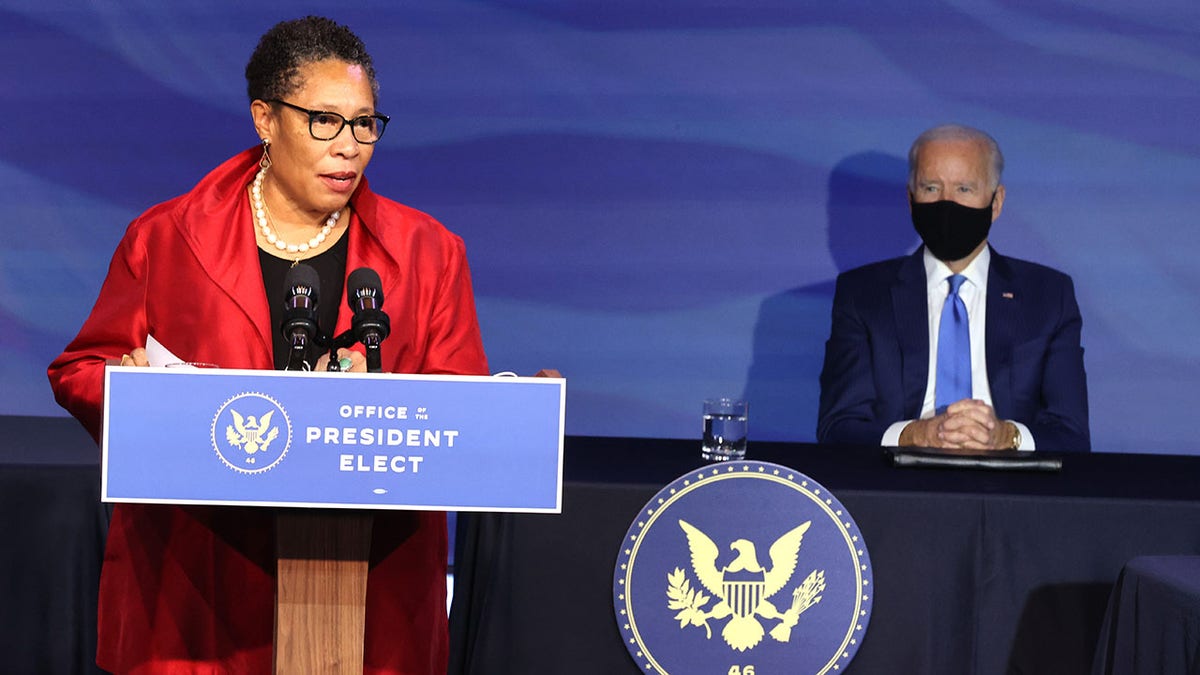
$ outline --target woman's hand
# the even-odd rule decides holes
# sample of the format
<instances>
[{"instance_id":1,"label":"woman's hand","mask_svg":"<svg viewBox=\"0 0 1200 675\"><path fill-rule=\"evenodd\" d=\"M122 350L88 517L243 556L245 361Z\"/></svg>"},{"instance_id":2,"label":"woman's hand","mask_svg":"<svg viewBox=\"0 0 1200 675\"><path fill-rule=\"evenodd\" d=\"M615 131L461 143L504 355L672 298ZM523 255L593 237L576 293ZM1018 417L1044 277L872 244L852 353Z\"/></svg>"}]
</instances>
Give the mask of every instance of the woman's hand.
<instances>
[{"instance_id":1,"label":"woman's hand","mask_svg":"<svg viewBox=\"0 0 1200 675\"><path fill-rule=\"evenodd\" d=\"M337 354L342 361L343 367L340 369L345 372L367 372L365 357L363 354L357 351L345 348L339 348ZM320 372L326 372L329 360L329 356L327 352L320 356L313 371ZM345 367L346 359L349 359L350 367Z\"/></svg>"},{"instance_id":2,"label":"woman's hand","mask_svg":"<svg viewBox=\"0 0 1200 675\"><path fill-rule=\"evenodd\" d=\"M134 366L145 367L150 366L145 348L139 347L126 354L122 355L120 363L121 366Z\"/></svg>"}]
</instances>

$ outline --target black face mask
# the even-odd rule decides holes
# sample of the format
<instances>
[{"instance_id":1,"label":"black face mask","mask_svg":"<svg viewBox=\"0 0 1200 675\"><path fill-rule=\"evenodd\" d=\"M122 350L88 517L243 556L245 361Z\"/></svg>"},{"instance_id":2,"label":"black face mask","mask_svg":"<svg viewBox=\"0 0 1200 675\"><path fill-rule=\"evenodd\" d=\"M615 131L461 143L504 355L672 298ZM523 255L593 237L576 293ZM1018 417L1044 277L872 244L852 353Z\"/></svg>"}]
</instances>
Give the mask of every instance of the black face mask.
<instances>
[{"instance_id":1,"label":"black face mask","mask_svg":"<svg viewBox=\"0 0 1200 675\"><path fill-rule=\"evenodd\" d=\"M971 253L988 235L992 218L992 203L996 197L994 192L992 200L987 207L976 208L965 206L953 201L945 200L928 203L917 203L909 196L913 225L928 249L937 258L945 262L961 260Z\"/></svg>"}]
</instances>

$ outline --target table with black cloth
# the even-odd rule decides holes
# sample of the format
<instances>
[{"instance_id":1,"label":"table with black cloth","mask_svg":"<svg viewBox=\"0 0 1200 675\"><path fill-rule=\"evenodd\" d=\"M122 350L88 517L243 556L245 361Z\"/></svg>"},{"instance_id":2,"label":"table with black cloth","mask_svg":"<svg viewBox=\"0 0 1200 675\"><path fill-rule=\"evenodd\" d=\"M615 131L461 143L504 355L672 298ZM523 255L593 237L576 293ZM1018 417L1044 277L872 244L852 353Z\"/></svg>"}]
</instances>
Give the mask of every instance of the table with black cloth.
<instances>
[{"instance_id":1,"label":"table with black cloth","mask_svg":"<svg viewBox=\"0 0 1200 675\"><path fill-rule=\"evenodd\" d=\"M1112 594L1101 632L1094 668L1095 675L1192 675L1200 673L1200 556L1145 556L1133 559L1123 569Z\"/></svg>"},{"instance_id":2,"label":"table with black cloth","mask_svg":"<svg viewBox=\"0 0 1200 675\"><path fill-rule=\"evenodd\" d=\"M800 444L752 443L748 458L781 464L802 472L834 492L858 523L873 565L875 595L867 634L847 672L854 675L1043 673L1057 675L1090 673L1110 592L1125 562L1141 555L1200 555L1200 457L1102 454L1066 455L1058 473L892 467L880 448L839 448ZM451 673L479 675L557 673L609 675L641 672L626 651L613 615L613 570L620 544L635 515L662 486L702 465L697 441L567 437L562 514L461 514L458 527L454 600L451 615Z\"/></svg>"},{"instance_id":3,"label":"table with black cloth","mask_svg":"<svg viewBox=\"0 0 1200 675\"><path fill-rule=\"evenodd\" d=\"M95 665L98 586L109 511L100 501L100 450L75 419L0 416L0 672L42 674L101 673Z\"/></svg>"}]
</instances>

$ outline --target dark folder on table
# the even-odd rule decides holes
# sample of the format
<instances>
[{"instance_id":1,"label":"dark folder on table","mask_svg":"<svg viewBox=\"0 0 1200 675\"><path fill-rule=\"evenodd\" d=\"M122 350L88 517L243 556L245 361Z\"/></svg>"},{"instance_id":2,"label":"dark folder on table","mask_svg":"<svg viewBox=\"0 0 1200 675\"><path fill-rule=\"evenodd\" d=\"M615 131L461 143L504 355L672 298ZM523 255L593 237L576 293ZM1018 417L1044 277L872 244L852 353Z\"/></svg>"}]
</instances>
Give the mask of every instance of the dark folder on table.
<instances>
[{"instance_id":1,"label":"dark folder on table","mask_svg":"<svg viewBox=\"0 0 1200 675\"><path fill-rule=\"evenodd\" d=\"M983 451L971 454L954 453L930 449L913 450L901 448L887 448L885 451L894 467L921 467L944 468L1056 472L1062 470L1062 459L1031 452L1013 451Z\"/></svg>"}]
</instances>

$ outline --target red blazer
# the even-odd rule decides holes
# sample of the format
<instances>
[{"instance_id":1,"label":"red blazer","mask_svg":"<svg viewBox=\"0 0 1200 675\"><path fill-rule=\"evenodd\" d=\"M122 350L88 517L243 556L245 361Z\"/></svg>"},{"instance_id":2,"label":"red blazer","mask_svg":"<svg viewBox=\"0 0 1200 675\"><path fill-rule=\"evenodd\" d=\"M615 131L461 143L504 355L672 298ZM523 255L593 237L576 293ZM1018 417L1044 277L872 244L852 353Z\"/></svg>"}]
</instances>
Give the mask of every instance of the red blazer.
<instances>
[{"instance_id":1,"label":"red blazer","mask_svg":"<svg viewBox=\"0 0 1200 675\"><path fill-rule=\"evenodd\" d=\"M105 362L144 345L149 334L183 360L214 363L227 368L272 369L271 324L246 190L257 169L258 151L248 150L223 163L186 194L150 209L131 224L116 251L95 306L78 335L48 369L56 399L99 439L101 429L102 377ZM271 673L274 588L274 524L269 510L228 507L184 507L122 504L114 509L101 578L98 665L116 673ZM381 348L384 371L401 373L487 374L463 242L428 215L373 194L365 179L351 198L347 272L366 265L379 273L393 330ZM445 598L447 539L445 516L441 513L383 512L376 514L368 585L365 649L365 673L445 673L448 651ZM350 310L343 302L335 332L350 328Z\"/></svg>"}]
</instances>

